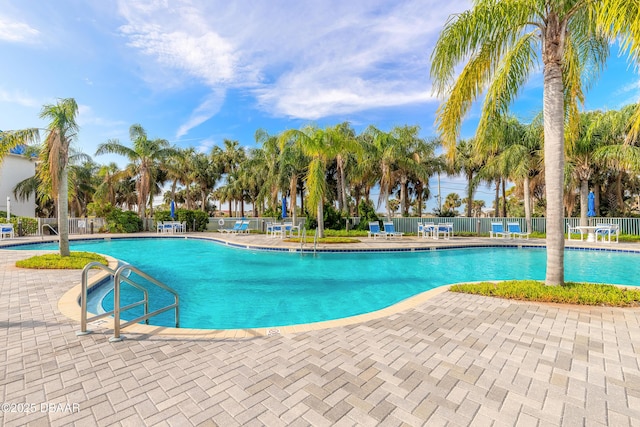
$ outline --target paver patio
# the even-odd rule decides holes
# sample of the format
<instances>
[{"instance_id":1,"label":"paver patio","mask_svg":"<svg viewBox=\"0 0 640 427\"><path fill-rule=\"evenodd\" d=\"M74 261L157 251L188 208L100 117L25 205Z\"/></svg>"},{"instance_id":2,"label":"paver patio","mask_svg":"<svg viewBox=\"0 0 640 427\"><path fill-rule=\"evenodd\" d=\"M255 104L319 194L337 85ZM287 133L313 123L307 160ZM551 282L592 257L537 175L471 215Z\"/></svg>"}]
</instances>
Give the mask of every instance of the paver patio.
<instances>
[{"instance_id":1,"label":"paver patio","mask_svg":"<svg viewBox=\"0 0 640 427\"><path fill-rule=\"evenodd\" d=\"M604 425L619 426L640 425L640 310L522 303L446 292L401 313L355 325L306 332L238 340L225 340L143 335L123 331L127 339L118 343L108 343L111 331L105 329L84 337L77 337L78 323L62 315L56 306L60 297L81 279L78 271L35 271L15 268L15 260L31 256L32 252L0 250L0 388L2 425L221 425L321 425L446 425L545 426ZM26 403L33 413L17 413Z\"/></svg>"}]
</instances>

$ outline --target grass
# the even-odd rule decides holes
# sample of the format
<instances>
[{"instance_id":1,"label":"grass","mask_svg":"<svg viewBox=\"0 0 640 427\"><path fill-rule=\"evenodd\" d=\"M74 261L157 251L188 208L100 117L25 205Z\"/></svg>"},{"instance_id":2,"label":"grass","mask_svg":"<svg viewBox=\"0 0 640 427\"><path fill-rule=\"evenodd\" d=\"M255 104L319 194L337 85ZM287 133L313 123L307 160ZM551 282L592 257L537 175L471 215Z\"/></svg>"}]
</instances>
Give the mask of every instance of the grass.
<instances>
[{"instance_id":1,"label":"grass","mask_svg":"<svg viewBox=\"0 0 640 427\"><path fill-rule=\"evenodd\" d=\"M26 259L15 262L17 267L33 269L83 269L86 264L96 261L108 266L108 262L105 257L94 253L73 251L69 257L62 257L58 254L51 254L39 255Z\"/></svg>"},{"instance_id":2,"label":"grass","mask_svg":"<svg viewBox=\"0 0 640 427\"><path fill-rule=\"evenodd\" d=\"M640 290L628 289L610 285L568 282L563 286L545 286L543 282L526 280L522 281L486 282L474 284L466 284L454 285L449 289L453 292L458 292L518 300L539 302L620 307L635 307L640 306Z\"/></svg>"}]
</instances>

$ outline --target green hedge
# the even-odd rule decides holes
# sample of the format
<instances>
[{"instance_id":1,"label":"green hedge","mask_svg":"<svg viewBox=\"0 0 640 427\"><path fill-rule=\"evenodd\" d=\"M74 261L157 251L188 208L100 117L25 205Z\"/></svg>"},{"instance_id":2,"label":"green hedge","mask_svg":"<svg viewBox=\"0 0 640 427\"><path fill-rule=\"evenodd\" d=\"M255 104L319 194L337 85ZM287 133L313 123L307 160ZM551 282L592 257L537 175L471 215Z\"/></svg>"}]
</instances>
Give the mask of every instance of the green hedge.
<instances>
[{"instance_id":1,"label":"green hedge","mask_svg":"<svg viewBox=\"0 0 640 427\"><path fill-rule=\"evenodd\" d=\"M172 219L170 215L170 211L156 211L154 215L154 225L157 225L158 222L171 221L186 222L187 227L187 231L194 231L194 220L195 222L195 231L206 231L209 219L208 213L198 210L176 209L175 214L175 219Z\"/></svg>"}]
</instances>

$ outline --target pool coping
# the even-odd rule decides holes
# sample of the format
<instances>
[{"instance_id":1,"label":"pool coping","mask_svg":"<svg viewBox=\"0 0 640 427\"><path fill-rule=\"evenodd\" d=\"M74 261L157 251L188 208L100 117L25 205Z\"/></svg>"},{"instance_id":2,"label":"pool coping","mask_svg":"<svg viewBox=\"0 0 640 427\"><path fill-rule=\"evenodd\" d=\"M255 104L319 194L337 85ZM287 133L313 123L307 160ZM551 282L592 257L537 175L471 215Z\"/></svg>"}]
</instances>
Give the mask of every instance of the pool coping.
<instances>
[{"instance_id":1,"label":"pool coping","mask_svg":"<svg viewBox=\"0 0 640 427\"><path fill-rule=\"evenodd\" d=\"M121 332L125 336L129 334L151 335L213 339L245 339L275 335L305 332L351 325L385 317L405 311L415 307L435 296L448 291L452 284L434 288L408 298L390 306L371 312L343 318L303 324L237 329L209 329L177 328L140 324L131 325ZM100 240L154 238L170 238L208 240L231 247L241 249L295 253L315 253L374 252L381 253L404 252L423 252L427 251L492 247L543 249L547 246L538 242L524 243L510 241L490 243L474 242L458 245L415 247L399 247L346 249L342 248L300 250L292 247L277 247L235 242L210 236L176 235L157 235L149 234L142 236L119 235L115 236L88 237L84 236L74 238L71 240ZM58 302L58 308L63 315L79 323L81 317L80 308L81 284L77 284L66 292ZM630 253L640 253L640 249L582 246L565 246L565 250L589 250ZM105 332L114 328L114 317L107 317L88 323L88 329L95 328ZM100 272L89 279L88 289L94 288L103 282L109 274L105 272ZM1 245L2 248L11 249L11 247L43 243L48 241L37 241ZM113 269L117 268L118 259L105 255L109 261L109 267ZM87 315L94 316L95 312Z\"/></svg>"}]
</instances>

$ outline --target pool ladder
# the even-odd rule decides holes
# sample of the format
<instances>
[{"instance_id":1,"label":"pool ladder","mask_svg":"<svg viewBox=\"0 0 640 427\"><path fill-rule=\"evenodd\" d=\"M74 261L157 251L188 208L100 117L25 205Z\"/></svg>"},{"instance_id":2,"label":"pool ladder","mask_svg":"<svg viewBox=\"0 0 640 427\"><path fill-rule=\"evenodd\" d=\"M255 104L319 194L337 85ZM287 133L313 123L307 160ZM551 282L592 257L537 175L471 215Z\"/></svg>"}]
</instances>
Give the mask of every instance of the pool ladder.
<instances>
[{"instance_id":1,"label":"pool ladder","mask_svg":"<svg viewBox=\"0 0 640 427\"><path fill-rule=\"evenodd\" d=\"M306 242L307 232L306 226L302 232L302 236L300 240L300 252L303 253L303 249ZM314 255L316 254L318 239L318 231L316 227L314 235L313 247L313 251Z\"/></svg>"},{"instance_id":2,"label":"pool ladder","mask_svg":"<svg viewBox=\"0 0 640 427\"><path fill-rule=\"evenodd\" d=\"M177 292L168 286L131 265L125 264L114 270L98 262L91 262L85 266L82 273L81 296L81 329L76 335L83 335L91 333L87 328L87 323L112 315L114 318L114 336L108 340L111 342L116 342L121 341L120 330L132 324L144 321L148 324L148 319L169 310L174 309L175 313L175 327L179 328L179 297ZM114 310L106 312L87 319L88 272L93 268L102 269L114 278ZM174 295L174 303L149 313L149 298L147 289L132 280L128 274L132 272L145 279L154 285ZM122 281L143 292L143 299L122 307L120 299L120 290ZM121 312L131 309L144 304L144 315L121 324L120 319Z\"/></svg>"}]
</instances>

